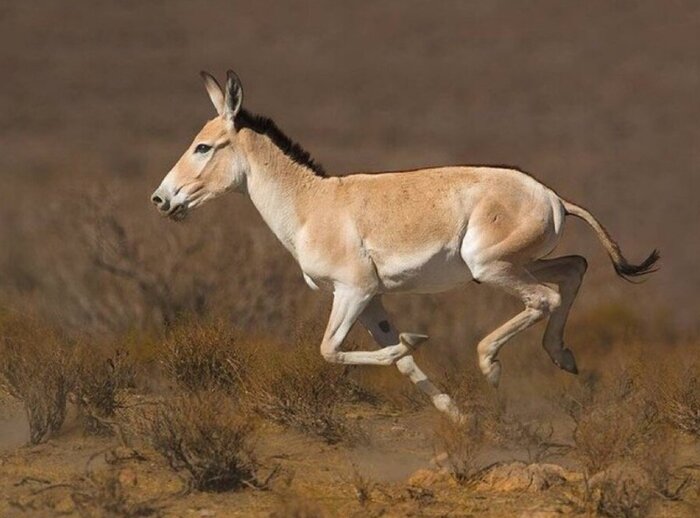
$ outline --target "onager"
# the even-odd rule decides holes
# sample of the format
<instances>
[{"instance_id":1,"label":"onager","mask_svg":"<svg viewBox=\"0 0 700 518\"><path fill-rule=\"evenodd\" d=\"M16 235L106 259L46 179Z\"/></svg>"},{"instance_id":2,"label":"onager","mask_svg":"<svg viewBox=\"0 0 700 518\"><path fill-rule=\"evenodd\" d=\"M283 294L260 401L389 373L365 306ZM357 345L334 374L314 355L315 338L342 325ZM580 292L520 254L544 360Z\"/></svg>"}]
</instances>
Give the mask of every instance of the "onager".
<instances>
[{"instance_id":1,"label":"onager","mask_svg":"<svg viewBox=\"0 0 700 518\"><path fill-rule=\"evenodd\" d=\"M639 265L629 263L603 226L587 210L559 197L555 192L519 170L500 167L470 166L435 167L411 171L352 175L341 177L326 176L306 151L283 134L272 121L242 109L242 85L234 72L228 71L225 91L210 74L202 72L206 90L219 116L208 121L150 198L161 213L177 221L209 200L231 190L248 195L266 223L301 267L304 280L313 289L333 292L332 310L319 350L328 362L361 365L394 365L429 397L437 408L456 419L461 415L450 397L440 391L417 366L411 353L428 336L397 331L382 303L383 293L430 293L443 291L472 280L500 288L523 301L524 309L478 343L479 366L490 383L497 386L501 374L498 352L511 337L549 316L542 345L556 366L570 373L577 373L575 357L563 342L564 325L588 264L581 255L543 259L554 250L562 234L566 215L573 215L589 223L609 255L618 275L627 279L652 272L660 254L655 250ZM348 332L358 319L381 347L374 351L343 352L341 347Z\"/></svg>"}]
</instances>

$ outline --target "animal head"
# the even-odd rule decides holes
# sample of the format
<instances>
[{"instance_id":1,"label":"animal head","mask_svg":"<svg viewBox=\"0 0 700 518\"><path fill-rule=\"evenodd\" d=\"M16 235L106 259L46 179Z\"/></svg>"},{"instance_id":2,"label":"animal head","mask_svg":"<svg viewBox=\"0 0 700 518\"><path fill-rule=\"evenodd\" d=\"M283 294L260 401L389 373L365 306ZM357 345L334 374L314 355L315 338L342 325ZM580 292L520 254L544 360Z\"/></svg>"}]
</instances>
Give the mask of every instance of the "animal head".
<instances>
[{"instance_id":1,"label":"animal head","mask_svg":"<svg viewBox=\"0 0 700 518\"><path fill-rule=\"evenodd\" d=\"M229 70L227 74L226 89L222 89L214 77L205 72L201 72L205 87L218 115L204 125L185 152L164 178L160 185L151 196L151 200L162 214L176 220L183 220L189 212L209 200L229 191L246 191L246 174L249 166L240 144L234 121L241 108L243 97L241 82L236 74Z\"/></svg>"}]
</instances>

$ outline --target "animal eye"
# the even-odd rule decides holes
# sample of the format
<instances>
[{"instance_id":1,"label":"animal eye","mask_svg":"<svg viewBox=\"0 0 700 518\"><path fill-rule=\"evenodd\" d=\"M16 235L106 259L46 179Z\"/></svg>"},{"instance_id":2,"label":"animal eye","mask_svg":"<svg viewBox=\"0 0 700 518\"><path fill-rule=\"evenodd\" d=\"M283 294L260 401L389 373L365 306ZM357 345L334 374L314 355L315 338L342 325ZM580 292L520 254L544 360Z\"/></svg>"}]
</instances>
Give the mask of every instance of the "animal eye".
<instances>
[{"instance_id":1,"label":"animal eye","mask_svg":"<svg viewBox=\"0 0 700 518\"><path fill-rule=\"evenodd\" d=\"M195 153L199 153L203 154L209 152L207 151L211 150L212 146L204 144L198 144L195 149Z\"/></svg>"}]
</instances>

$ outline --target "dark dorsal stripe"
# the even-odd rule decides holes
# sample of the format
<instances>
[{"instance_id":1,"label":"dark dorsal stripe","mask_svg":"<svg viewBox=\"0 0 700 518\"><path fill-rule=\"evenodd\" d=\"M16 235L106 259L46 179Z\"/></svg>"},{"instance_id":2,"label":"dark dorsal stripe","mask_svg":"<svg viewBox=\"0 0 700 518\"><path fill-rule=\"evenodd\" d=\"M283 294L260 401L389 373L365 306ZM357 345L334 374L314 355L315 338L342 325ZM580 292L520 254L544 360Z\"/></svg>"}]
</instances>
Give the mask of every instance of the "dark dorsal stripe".
<instances>
[{"instance_id":1,"label":"dark dorsal stripe","mask_svg":"<svg viewBox=\"0 0 700 518\"><path fill-rule=\"evenodd\" d=\"M244 109L241 109L235 119L235 125L237 130L247 128L257 133L268 136L275 145L286 155L296 162L309 168L316 176L325 177L326 175L322 166L314 161L309 153L283 133L275 123L269 118L251 113Z\"/></svg>"}]
</instances>

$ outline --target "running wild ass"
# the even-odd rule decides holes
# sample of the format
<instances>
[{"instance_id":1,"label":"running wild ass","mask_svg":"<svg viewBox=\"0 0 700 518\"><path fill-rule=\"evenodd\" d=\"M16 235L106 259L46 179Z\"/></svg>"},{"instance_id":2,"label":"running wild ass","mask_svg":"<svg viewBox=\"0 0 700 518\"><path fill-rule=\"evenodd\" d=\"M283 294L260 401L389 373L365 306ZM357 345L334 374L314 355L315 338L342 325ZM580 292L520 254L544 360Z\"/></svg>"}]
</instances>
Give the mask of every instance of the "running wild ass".
<instances>
[{"instance_id":1,"label":"running wild ass","mask_svg":"<svg viewBox=\"0 0 700 518\"><path fill-rule=\"evenodd\" d=\"M235 73L228 71L225 91L210 74L203 72L204 85L219 116L207 122L150 198L161 213L175 220L182 220L191 210L230 190L248 195L266 223L301 267L303 278L312 289L333 292L333 307L319 350L327 361L341 364L394 365L433 400L435 407L456 419L461 414L449 396L438 389L416 365L411 353L428 336L397 331L382 304L382 294L403 292L428 293L444 291L471 280L495 286L520 299L525 309L480 341L477 348L480 368L493 386L498 384L501 370L497 353L511 337L549 316L542 344L556 366L568 372L578 373L574 356L563 342L564 325L588 264L581 255L543 259L554 250L562 234L566 215L578 216L591 226L610 257L618 275L627 279L652 272L660 254L655 250L639 265L629 263L603 226L587 210L559 197L555 192L519 170L500 167L452 166L376 174L357 174L341 177L327 176L308 153L282 133L272 121L242 109L242 86ZM358 319L381 348L375 351L341 351L343 340Z\"/></svg>"}]
</instances>

